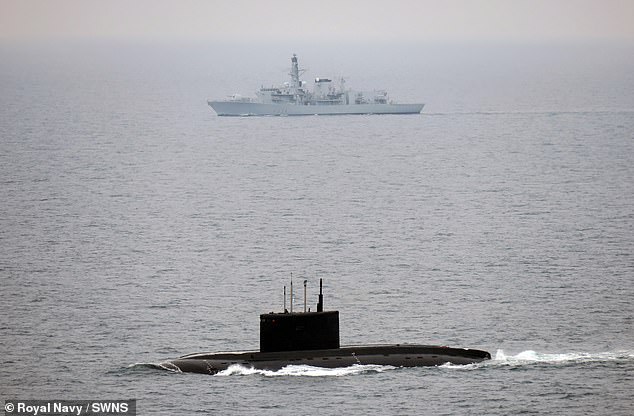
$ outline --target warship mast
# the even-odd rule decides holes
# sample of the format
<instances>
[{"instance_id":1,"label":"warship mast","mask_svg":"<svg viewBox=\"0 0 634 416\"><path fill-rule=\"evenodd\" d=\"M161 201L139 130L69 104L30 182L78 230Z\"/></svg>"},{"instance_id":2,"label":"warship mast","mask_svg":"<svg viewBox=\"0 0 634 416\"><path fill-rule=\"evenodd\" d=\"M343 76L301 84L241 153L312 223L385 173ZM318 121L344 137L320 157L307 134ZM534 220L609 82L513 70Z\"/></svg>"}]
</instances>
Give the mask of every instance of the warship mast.
<instances>
[{"instance_id":1,"label":"warship mast","mask_svg":"<svg viewBox=\"0 0 634 416\"><path fill-rule=\"evenodd\" d=\"M290 92L292 95L295 102L299 104L303 103L303 92L301 89L300 70L298 66L298 60L296 54L293 54L291 59L292 63L291 67L291 71L289 74L291 78L290 88Z\"/></svg>"}]
</instances>

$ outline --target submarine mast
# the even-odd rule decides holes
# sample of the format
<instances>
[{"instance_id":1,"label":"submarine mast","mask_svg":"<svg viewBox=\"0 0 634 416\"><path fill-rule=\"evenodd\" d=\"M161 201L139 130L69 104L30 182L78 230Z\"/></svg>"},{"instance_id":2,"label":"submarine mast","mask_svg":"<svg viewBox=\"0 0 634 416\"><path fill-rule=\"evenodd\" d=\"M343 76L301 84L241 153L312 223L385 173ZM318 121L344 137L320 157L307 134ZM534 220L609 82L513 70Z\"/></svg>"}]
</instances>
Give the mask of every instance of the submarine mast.
<instances>
[{"instance_id":1,"label":"submarine mast","mask_svg":"<svg viewBox=\"0 0 634 416\"><path fill-rule=\"evenodd\" d=\"M318 312L323 312L323 301L322 284L322 280L320 277L320 290L318 298L317 311Z\"/></svg>"},{"instance_id":2,"label":"submarine mast","mask_svg":"<svg viewBox=\"0 0 634 416\"><path fill-rule=\"evenodd\" d=\"M323 311L323 282L320 278L320 291L317 312L306 312L307 302L304 303L304 312L293 312L293 285L291 280L291 287L290 312L285 310L280 313L269 313L260 315L260 352L273 352L307 350L334 349L340 348L339 311ZM307 281L303 281L305 290Z\"/></svg>"}]
</instances>

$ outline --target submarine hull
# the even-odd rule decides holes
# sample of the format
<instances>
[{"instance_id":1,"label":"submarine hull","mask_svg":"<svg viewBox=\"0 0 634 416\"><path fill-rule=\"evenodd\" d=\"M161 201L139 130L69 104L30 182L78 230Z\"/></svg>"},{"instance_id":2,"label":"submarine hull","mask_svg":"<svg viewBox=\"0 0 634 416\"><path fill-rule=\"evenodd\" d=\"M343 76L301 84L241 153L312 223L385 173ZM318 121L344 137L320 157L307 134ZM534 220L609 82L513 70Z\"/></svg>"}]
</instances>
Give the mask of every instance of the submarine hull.
<instances>
[{"instance_id":1,"label":"submarine hull","mask_svg":"<svg viewBox=\"0 0 634 416\"><path fill-rule=\"evenodd\" d=\"M492 358L489 353L481 350L410 344L395 344L397 345L352 346L330 349L294 351L218 353L204 353L192 354L161 363L161 367L174 371L195 373L214 374L227 369L230 365L238 365L266 370L278 370L289 365L306 365L329 368L346 367L353 365L386 365L400 367L436 366L448 363L460 365L476 363Z\"/></svg>"}]
</instances>

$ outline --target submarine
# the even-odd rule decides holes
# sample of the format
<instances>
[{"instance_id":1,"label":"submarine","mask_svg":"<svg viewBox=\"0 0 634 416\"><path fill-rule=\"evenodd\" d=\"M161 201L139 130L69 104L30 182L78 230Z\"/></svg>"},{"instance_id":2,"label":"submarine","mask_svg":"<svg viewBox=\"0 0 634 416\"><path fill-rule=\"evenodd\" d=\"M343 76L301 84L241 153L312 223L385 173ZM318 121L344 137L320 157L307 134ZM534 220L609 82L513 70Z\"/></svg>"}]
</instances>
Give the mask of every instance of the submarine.
<instances>
[{"instance_id":1,"label":"submarine","mask_svg":"<svg viewBox=\"0 0 634 416\"><path fill-rule=\"evenodd\" d=\"M347 367L354 365L383 365L399 367L437 366L449 363L459 365L477 363L491 358L490 353L482 350L431 345L409 344L340 346L339 311L324 311L323 294L323 282L320 278L320 289L316 312L306 311L306 280L304 280L304 312L293 312L293 288L291 279L290 294L290 313L286 308L286 287L284 287L284 311L276 313L272 312L260 315L260 350L243 352L194 353L160 363L158 367L178 372L216 374L234 365L263 370L278 370L289 365L304 365L327 368Z\"/></svg>"}]
</instances>

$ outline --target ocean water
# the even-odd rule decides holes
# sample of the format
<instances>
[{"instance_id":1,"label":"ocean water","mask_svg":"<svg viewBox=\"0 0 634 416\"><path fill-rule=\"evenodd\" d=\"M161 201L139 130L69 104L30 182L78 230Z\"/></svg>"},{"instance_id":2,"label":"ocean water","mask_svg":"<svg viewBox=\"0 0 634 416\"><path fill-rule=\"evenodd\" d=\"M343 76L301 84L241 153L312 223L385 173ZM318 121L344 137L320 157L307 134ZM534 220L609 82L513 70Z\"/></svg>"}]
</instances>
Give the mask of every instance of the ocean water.
<instances>
[{"instance_id":1,"label":"ocean water","mask_svg":"<svg viewBox=\"0 0 634 416\"><path fill-rule=\"evenodd\" d=\"M274 414L432 414L436 415L587 414L633 415L634 409L634 61L631 45L479 46L382 45L341 47L282 45L144 45L87 43L0 45L0 369L0 399L138 399L139 414ZM319 278L324 278L325 308L340 310L342 344L381 343L427 343L490 350L493 360L476 365L408 369L377 366L324 369L294 366L273 372L234 367L215 376L180 374L155 368L155 363L192 352L258 349L259 313L282 310L282 288L293 273L297 285L306 278L311 305L316 304ZM309 70L306 77L346 74L349 87L389 89L394 99L427 103L422 115L372 116L217 118L204 101L284 80L293 51Z\"/></svg>"}]
</instances>

